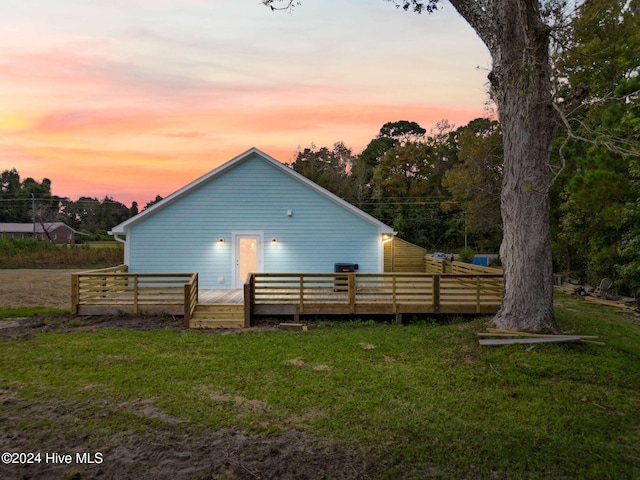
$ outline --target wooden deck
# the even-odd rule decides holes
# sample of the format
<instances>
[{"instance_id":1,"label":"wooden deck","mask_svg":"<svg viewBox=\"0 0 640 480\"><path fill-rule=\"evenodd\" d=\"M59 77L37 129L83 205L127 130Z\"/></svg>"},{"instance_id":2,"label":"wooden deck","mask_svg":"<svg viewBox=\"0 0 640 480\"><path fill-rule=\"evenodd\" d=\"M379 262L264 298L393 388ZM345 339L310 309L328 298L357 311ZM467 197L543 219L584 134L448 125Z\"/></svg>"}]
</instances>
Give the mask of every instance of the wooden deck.
<instances>
[{"instance_id":1,"label":"wooden deck","mask_svg":"<svg viewBox=\"0 0 640 480\"><path fill-rule=\"evenodd\" d=\"M502 275L481 273L471 274L434 274L414 273L362 274L358 273L338 274L251 274L245 287L245 302L249 302L249 315L351 315L370 314L395 315L401 321L401 315L407 313L453 313L470 314L496 313L501 303L503 283Z\"/></svg>"},{"instance_id":2,"label":"wooden deck","mask_svg":"<svg viewBox=\"0 0 640 480\"><path fill-rule=\"evenodd\" d=\"M164 273L152 274L129 273L119 267L114 269L81 273L72 275L72 312L79 314L95 315L118 312L163 312L184 316L186 327L248 327L256 317L264 316L337 315L395 315L397 321L402 321L402 315L426 313L441 314L490 314L498 311L502 299L503 282L502 273L480 273L471 271L463 273L341 273L313 274L291 273L260 273L250 274L243 289L227 290L198 289L198 274L177 274Z\"/></svg>"},{"instance_id":3,"label":"wooden deck","mask_svg":"<svg viewBox=\"0 0 640 480\"><path fill-rule=\"evenodd\" d=\"M200 289L199 291L198 304L244 304L244 289L238 289L226 290L220 289Z\"/></svg>"}]
</instances>

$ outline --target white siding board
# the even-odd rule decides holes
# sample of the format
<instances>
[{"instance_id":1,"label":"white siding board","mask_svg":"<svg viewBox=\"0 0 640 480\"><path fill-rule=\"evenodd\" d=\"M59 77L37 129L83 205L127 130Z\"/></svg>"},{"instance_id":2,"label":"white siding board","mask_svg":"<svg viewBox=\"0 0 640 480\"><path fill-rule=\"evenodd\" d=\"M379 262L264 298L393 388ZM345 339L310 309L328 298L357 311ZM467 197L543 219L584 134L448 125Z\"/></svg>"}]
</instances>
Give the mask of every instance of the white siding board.
<instances>
[{"instance_id":1,"label":"white siding board","mask_svg":"<svg viewBox=\"0 0 640 480\"><path fill-rule=\"evenodd\" d=\"M264 272L332 272L336 262L357 262L363 272L379 272L380 237L378 227L355 214L265 161L254 155L191 191L186 195L158 210L130 227L127 237L130 249L129 266L131 272L199 272L201 288L231 288L233 260L232 231L259 231L264 233ZM271 238L278 238L277 246L271 246ZM217 245L220 237L226 241L223 245ZM287 210L293 210L293 216L287 216Z\"/></svg>"}]
</instances>

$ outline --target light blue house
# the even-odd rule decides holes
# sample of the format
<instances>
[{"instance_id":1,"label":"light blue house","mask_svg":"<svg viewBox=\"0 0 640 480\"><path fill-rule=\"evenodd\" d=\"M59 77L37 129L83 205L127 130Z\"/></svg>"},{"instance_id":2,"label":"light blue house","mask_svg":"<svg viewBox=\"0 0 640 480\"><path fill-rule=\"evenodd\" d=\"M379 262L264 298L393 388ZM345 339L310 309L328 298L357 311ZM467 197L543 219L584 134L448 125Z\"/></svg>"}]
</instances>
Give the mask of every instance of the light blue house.
<instances>
[{"instance_id":1,"label":"light blue house","mask_svg":"<svg viewBox=\"0 0 640 480\"><path fill-rule=\"evenodd\" d=\"M384 241L394 235L393 229L331 193L259 150L253 148L182 188L146 210L113 228L110 233L125 244L125 263L133 273L194 272L199 273L199 287L207 289L229 289L242 287L249 272L308 273L333 273L336 262L357 264L360 272L384 272Z\"/></svg>"}]
</instances>

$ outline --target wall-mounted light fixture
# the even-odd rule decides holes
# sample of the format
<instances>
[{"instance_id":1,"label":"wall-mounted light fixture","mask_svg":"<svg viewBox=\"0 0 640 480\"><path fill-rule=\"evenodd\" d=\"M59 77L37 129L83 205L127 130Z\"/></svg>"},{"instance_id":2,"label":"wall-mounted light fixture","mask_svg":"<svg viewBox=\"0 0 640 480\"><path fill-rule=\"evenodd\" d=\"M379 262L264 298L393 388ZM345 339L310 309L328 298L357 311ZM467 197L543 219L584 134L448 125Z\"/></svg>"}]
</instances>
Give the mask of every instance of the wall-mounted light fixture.
<instances>
[{"instance_id":1,"label":"wall-mounted light fixture","mask_svg":"<svg viewBox=\"0 0 640 480\"><path fill-rule=\"evenodd\" d=\"M391 241L393 239L393 235L389 234L383 234L382 237L382 242L385 243Z\"/></svg>"},{"instance_id":2,"label":"wall-mounted light fixture","mask_svg":"<svg viewBox=\"0 0 640 480\"><path fill-rule=\"evenodd\" d=\"M277 245L278 241L278 239L277 238L273 238L271 241L271 245L273 246Z\"/></svg>"},{"instance_id":3,"label":"wall-mounted light fixture","mask_svg":"<svg viewBox=\"0 0 640 480\"><path fill-rule=\"evenodd\" d=\"M218 245L223 245L225 242L224 238L219 238L218 243Z\"/></svg>"}]
</instances>

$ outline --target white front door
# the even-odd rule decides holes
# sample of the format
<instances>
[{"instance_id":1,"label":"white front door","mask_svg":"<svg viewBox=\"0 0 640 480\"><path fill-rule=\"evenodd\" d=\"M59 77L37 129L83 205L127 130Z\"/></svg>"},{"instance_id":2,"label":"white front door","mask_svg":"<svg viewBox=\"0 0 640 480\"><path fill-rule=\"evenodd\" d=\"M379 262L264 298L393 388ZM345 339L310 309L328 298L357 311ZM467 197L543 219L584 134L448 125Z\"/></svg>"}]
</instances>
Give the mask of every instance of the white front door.
<instances>
[{"instance_id":1,"label":"white front door","mask_svg":"<svg viewBox=\"0 0 640 480\"><path fill-rule=\"evenodd\" d=\"M233 278L234 288L242 288L245 283L248 273L262 272L262 234L236 233L234 236L234 280Z\"/></svg>"}]
</instances>

